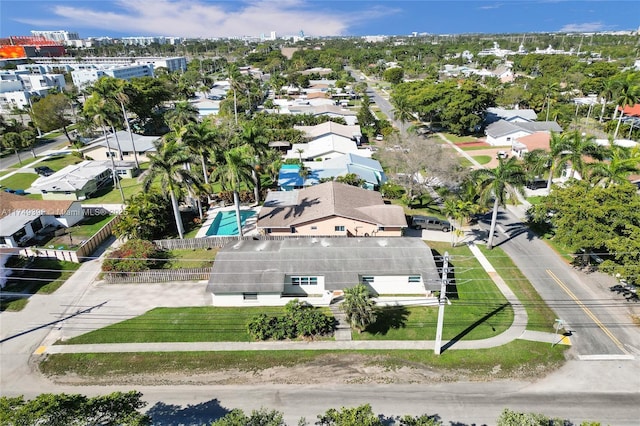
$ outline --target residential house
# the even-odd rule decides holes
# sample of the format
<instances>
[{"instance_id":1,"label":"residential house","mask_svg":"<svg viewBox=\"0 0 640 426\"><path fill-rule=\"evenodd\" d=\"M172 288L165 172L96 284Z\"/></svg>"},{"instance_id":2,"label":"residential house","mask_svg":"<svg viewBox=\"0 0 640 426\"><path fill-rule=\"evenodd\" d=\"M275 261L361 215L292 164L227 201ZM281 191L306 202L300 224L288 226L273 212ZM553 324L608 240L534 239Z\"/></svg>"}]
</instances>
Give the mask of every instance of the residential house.
<instances>
[{"instance_id":1,"label":"residential house","mask_svg":"<svg viewBox=\"0 0 640 426\"><path fill-rule=\"evenodd\" d=\"M440 276L431 249L421 239L407 238L289 238L282 240L244 240L224 246L217 254L207 287L207 293L211 293L213 306L242 306L251 305L274 306L283 305L294 298L313 301L328 305L335 293L363 282L374 295L429 295L440 288ZM238 270L238 264L243 265L242 270Z\"/></svg>"},{"instance_id":2,"label":"residential house","mask_svg":"<svg viewBox=\"0 0 640 426\"><path fill-rule=\"evenodd\" d=\"M54 201L50 200L36 200L0 191L0 247L24 247L41 236L60 227L70 227L82 220L84 216L82 207L79 201L65 200Z\"/></svg>"},{"instance_id":3,"label":"residential house","mask_svg":"<svg viewBox=\"0 0 640 426\"><path fill-rule=\"evenodd\" d=\"M359 146L362 135L360 125L343 125L332 121L328 121L314 126L294 126L294 129L304 132L305 136L311 140L317 139L326 135L333 134L339 135L354 140Z\"/></svg>"},{"instance_id":4,"label":"residential house","mask_svg":"<svg viewBox=\"0 0 640 426\"><path fill-rule=\"evenodd\" d=\"M41 193L44 200L84 200L91 197L92 194L111 182L112 176L112 169L110 161L92 161L86 160L77 164L67 166L52 175L39 177L32 184L28 192L34 192Z\"/></svg>"},{"instance_id":5,"label":"residential house","mask_svg":"<svg viewBox=\"0 0 640 426\"><path fill-rule=\"evenodd\" d=\"M532 109L505 109L496 107L492 107L487 109L485 116L485 123L489 124L500 120L504 120L510 122L531 122L537 120L537 113Z\"/></svg>"},{"instance_id":6,"label":"residential house","mask_svg":"<svg viewBox=\"0 0 640 426\"><path fill-rule=\"evenodd\" d=\"M316 116L323 115L331 117L340 117L344 119L347 125L353 125L357 124L357 115L355 111L345 109L335 105L321 105L319 106L290 106L288 111L293 114L310 114Z\"/></svg>"},{"instance_id":7,"label":"residential house","mask_svg":"<svg viewBox=\"0 0 640 426\"><path fill-rule=\"evenodd\" d=\"M145 136L128 132L124 131L118 131L114 134L107 134L107 138L102 136L93 140L85 147L81 150L85 157L89 157L94 160L103 160L113 158L116 160L135 162L134 147L137 154L138 162L142 163L150 161L146 154L156 154L156 148L155 143L161 139L157 136ZM122 152L122 156L119 155L119 147Z\"/></svg>"},{"instance_id":8,"label":"residential house","mask_svg":"<svg viewBox=\"0 0 640 426\"><path fill-rule=\"evenodd\" d=\"M549 152L551 135L547 132L536 132L516 139L512 142L512 154L517 157L524 158L525 154L537 149L542 149Z\"/></svg>"},{"instance_id":9,"label":"residential house","mask_svg":"<svg viewBox=\"0 0 640 426\"><path fill-rule=\"evenodd\" d=\"M515 140L527 135L540 131L551 132L562 132L562 128L554 121L533 122L521 121L512 122L501 119L489 125L485 130L486 138L486 142L492 146L511 146Z\"/></svg>"},{"instance_id":10,"label":"residential house","mask_svg":"<svg viewBox=\"0 0 640 426\"><path fill-rule=\"evenodd\" d=\"M308 170L308 175L304 177L300 174L300 166L296 164L287 164L283 165L279 172L278 185L279 189L283 191L287 191L317 184L324 179L332 179L349 174L354 174L364 182L363 188L371 190L378 190L380 186L386 182L387 178L380 163L377 160L350 153L323 161L317 162L305 162L304 165Z\"/></svg>"},{"instance_id":11,"label":"residential house","mask_svg":"<svg viewBox=\"0 0 640 426\"><path fill-rule=\"evenodd\" d=\"M371 157L372 151L368 148L358 148L357 143L353 140L346 137L331 133L319 137L307 143L293 144L284 157L286 159L297 159L303 161L319 161L337 157L349 153L353 153L365 157Z\"/></svg>"},{"instance_id":12,"label":"residential house","mask_svg":"<svg viewBox=\"0 0 640 426\"><path fill-rule=\"evenodd\" d=\"M384 203L380 193L332 181L291 191L273 191L268 194L257 218L257 229L262 234L273 235L342 236L388 236L399 237L407 226L406 218L402 207Z\"/></svg>"}]
</instances>

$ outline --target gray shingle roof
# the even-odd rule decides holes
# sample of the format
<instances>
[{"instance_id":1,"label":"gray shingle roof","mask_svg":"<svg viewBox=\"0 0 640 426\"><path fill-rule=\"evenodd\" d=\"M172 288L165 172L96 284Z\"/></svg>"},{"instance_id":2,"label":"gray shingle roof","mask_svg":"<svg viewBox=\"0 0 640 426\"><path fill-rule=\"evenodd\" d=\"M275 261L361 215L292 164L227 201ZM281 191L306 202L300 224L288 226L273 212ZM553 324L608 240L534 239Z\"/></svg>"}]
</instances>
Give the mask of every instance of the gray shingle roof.
<instances>
[{"instance_id":1,"label":"gray shingle roof","mask_svg":"<svg viewBox=\"0 0 640 426\"><path fill-rule=\"evenodd\" d=\"M398 237L395 238L290 238L278 241L268 240L248 240L230 244L221 249L216 257L207 288L207 292L218 293L267 292L283 292L285 275L325 276L325 290L338 290L357 285L362 275L386 276L421 275L426 289L435 290L440 288L440 279L431 250L421 239Z\"/></svg>"}]
</instances>

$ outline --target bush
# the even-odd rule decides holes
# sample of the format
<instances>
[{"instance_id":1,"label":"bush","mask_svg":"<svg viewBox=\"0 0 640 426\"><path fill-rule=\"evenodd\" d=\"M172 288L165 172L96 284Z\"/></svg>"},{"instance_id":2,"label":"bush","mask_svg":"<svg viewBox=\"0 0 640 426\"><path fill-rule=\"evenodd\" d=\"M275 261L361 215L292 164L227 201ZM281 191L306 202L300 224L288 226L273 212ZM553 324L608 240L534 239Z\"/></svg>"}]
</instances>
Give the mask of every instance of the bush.
<instances>
[{"instance_id":1,"label":"bush","mask_svg":"<svg viewBox=\"0 0 640 426\"><path fill-rule=\"evenodd\" d=\"M404 188L400 185L388 182L387 182L382 185L380 191L384 198L392 199L400 199L405 192Z\"/></svg>"},{"instance_id":2,"label":"bush","mask_svg":"<svg viewBox=\"0 0 640 426\"><path fill-rule=\"evenodd\" d=\"M145 240L134 240L128 241L118 248L107 255L102 265L102 271L107 272L117 272L121 273L134 272L139 272L151 269L153 267L158 265L160 259L164 257L162 252L158 250L154 244Z\"/></svg>"},{"instance_id":3,"label":"bush","mask_svg":"<svg viewBox=\"0 0 640 426\"><path fill-rule=\"evenodd\" d=\"M272 339L276 340L293 339L300 337L309 338L313 338L317 336L330 334L333 331L335 320L325 315L320 311L312 306L294 299L285 306L285 315L281 317L273 316L269 317L265 314L261 314L253 318L248 324L248 332L255 340L267 340Z\"/></svg>"}]
</instances>

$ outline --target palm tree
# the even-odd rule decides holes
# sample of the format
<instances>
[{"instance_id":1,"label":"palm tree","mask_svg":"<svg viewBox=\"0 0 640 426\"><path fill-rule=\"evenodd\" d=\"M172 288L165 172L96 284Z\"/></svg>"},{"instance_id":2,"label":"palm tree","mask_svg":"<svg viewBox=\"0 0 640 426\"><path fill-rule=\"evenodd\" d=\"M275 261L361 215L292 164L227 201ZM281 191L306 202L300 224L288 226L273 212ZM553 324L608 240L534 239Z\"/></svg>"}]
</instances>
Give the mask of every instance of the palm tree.
<instances>
[{"instance_id":1,"label":"palm tree","mask_svg":"<svg viewBox=\"0 0 640 426\"><path fill-rule=\"evenodd\" d=\"M176 103L174 109L167 113L167 120L170 126L175 130L185 126L189 124L198 122L198 117L199 113L198 109L187 101L181 101Z\"/></svg>"},{"instance_id":2,"label":"palm tree","mask_svg":"<svg viewBox=\"0 0 640 426\"><path fill-rule=\"evenodd\" d=\"M628 73L622 78L616 81L617 94L616 99L617 106L616 109L621 108L618 118L618 122L613 136L614 140L617 136L624 113L624 106L634 106L640 99L640 85L638 77L640 74L632 73Z\"/></svg>"},{"instance_id":3,"label":"palm tree","mask_svg":"<svg viewBox=\"0 0 640 426\"><path fill-rule=\"evenodd\" d=\"M549 150L539 149L534 150L525 154L524 159L524 165L530 177L544 174L548 168L547 188L550 192L551 184L558 165L562 163L562 158L564 154L566 134L551 132L549 146Z\"/></svg>"},{"instance_id":4,"label":"palm tree","mask_svg":"<svg viewBox=\"0 0 640 426\"><path fill-rule=\"evenodd\" d=\"M118 89L114 96L115 100L119 103L122 110L123 119L128 133L129 133L133 151L134 155L134 160L137 168L141 167L140 166L134 139L131 129L125 105L130 103L130 99L126 92L127 82L124 80L118 80Z\"/></svg>"},{"instance_id":5,"label":"palm tree","mask_svg":"<svg viewBox=\"0 0 640 426\"><path fill-rule=\"evenodd\" d=\"M595 136L582 134L578 131L574 131L565 135L562 143L555 148L560 152L561 158L561 162L563 165L570 161L572 170L569 178L574 178L577 171L582 176L584 173L586 166L585 156L589 156L600 161L603 157L603 150L595 141Z\"/></svg>"},{"instance_id":6,"label":"palm tree","mask_svg":"<svg viewBox=\"0 0 640 426\"><path fill-rule=\"evenodd\" d=\"M253 168L251 163L251 159L247 157L246 151L241 147L237 147L229 150L224 153L225 162L217 167L212 174L213 179L221 184L224 189L232 191L233 195L237 223L239 234L239 239L243 236L241 219L240 214L240 206L239 191L242 184L249 186L254 182L251 175Z\"/></svg>"},{"instance_id":7,"label":"palm tree","mask_svg":"<svg viewBox=\"0 0 640 426\"><path fill-rule=\"evenodd\" d=\"M413 113L408 103L404 97L394 97L392 99L394 119L399 120L401 124L401 132L404 133L405 131L404 126L406 122L409 122L414 119Z\"/></svg>"},{"instance_id":8,"label":"palm tree","mask_svg":"<svg viewBox=\"0 0 640 426\"><path fill-rule=\"evenodd\" d=\"M603 82L603 85L599 94L599 95L602 100L602 106L600 115L599 122L602 123L606 105L615 95L615 85L614 80L608 79Z\"/></svg>"},{"instance_id":9,"label":"palm tree","mask_svg":"<svg viewBox=\"0 0 640 426\"><path fill-rule=\"evenodd\" d=\"M254 196L256 204L260 202L260 193L261 185L259 173L260 169L260 158L263 157L268 149L266 137L264 135L263 129L250 122L246 122L241 125L240 132L238 136L238 139L242 146L245 146L247 151L247 155L256 159L252 163L252 176L254 183Z\"/></svg>"},{"instance_id":10,"label":"palm tree","mask_svg":"<svg viewBox=\"0 0 640 426\"><path fill-rule=\"evenodd\" d=\"M181 140L193 154L199 156L203 173L204 183L208 185L209 183L207 155L205 155L208 151L215 150L218 139L218 135L216 127L209 121L205 121L197 123L191 123L186 126L185 131L182 135Z\"/></svg>"},{"instance_id":11,"label":"palm tree","mask_svg":"<svg viewBox=\"0 0 640 426\"><path fill-rule=\"evenodd\" d=\"M344 289L344 300L340 308L346 313L348 323L360 333L365 330L368 325L374 323L376 319L375 304L367 286L361 283L351 288Z\"/></svg>"},{"instance_id":12,"label":"palm tree","mask_svg":"<svg viewBox=\"0 0 640 426\"><path fill-rule=\"evenodd\" d=\"M171 202L177 229L180 239L184 238L184 228L179 209L177 198L180 187L192 185L198 185L199 181L188 169L183 167L193 159L185 146L172 136L164 137L164 142L156 142L157 154L148 154L150 163L148 171L143 183L144 190L148 191L154 181L158 178L162 188L169 192Z\"/></svg>"},{"instance_id":13,"label":"palm tree","mask_svg":"<svg viewBox=\"0 0 640 426\"><path fill-rule=\"evenodd\" d=\"M639 146L629 148L615 145L611 139L605 155L608 158L604 161L593 163L588 166L590 173L590 179L598 184L605 186L610 186L616 184L628 183L628 175L640 172L640 150Z\"/></svg>"},{"instance_id":14,"label":"palm tree","mask_svg":"<svg viewBox=\"0 0 640 426\"><path fill-rule=\"evenodd\" d=\"M477 169L472 172L472 177L478 186L481 202L487 202L493 197L493 207L490 231L487 243L489 249L493 248L493 239L496 227L498 210L500 206L504 206L507 198L515 202L517 199L518 194L524 195L524 185L526 181L526 174L522 165L516 157L512 157L505 161L500 157L498 166L493 169Z\"/></svg>"},{"instance_id":15,"label":"palm tree","mask_svg":"<svg viewBox=\"0 0 640 426\"><path fill-rule=\"evenodd\" d=\"M557 93L559 86L559 84L555 81L549 81L545 86L545 90L546 100L547 106L546 121L549 121L550 107L551 97Z\"/></svg>"}]
</instances>

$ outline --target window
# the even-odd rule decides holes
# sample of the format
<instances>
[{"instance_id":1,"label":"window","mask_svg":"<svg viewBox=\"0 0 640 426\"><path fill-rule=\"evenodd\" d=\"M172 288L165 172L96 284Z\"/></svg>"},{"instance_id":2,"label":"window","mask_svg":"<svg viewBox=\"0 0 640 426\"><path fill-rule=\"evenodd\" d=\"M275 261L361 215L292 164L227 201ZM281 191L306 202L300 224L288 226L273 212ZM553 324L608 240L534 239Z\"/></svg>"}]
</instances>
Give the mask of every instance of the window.
<instances>
[{"instance_id":1,"label":"window","mask_svg":"<svg viewBox=\"0 0 640 426\"><path fill-rule=\"evenodd\" d=\"M385 227L383 226L379 226L378 229L378 231L384 231L385 229Z\"/></svg>"},{"instance_id":2,"label":"window","mask_svg":"<svg viewBox=\"0 0 640 426\"><path fill-rule=\"evenodd\" d=\"M317 226L311 226L311 228L309 229L313 230L317 230Z\"/></svg>"},{"instance_id":3,"label":"window","mask_svg":"<svg viewBox=\"0 0 640 426\"><path fill-rule=\"evenodd\" d=\"M408 283L420 283L421 281L421 277L419 276L409 276L408 279Z\"/></svg>"},{"instance_id":4,"label":"window","mask_svg":"<svg viewBox=\"0 0 640 426\"><path fill-rule=\"evenodd\" d=\"M124 151L122 153L123 156L127 156L130 155L130 152Z\"/></svg>"},{"instance_id":5,"label":"window","mask_svg":"<svg viewBox=\"0 0 640 426\"><path fill-rule=\"evenodd\" d=\"M257 301L257 293L243 293L243 300L253 301Z\"/></svg>"},{"instance_id":6,"label":"window","mask_svg":"<svg viewBox=\"0 0 640 426\"><path fill-rule=\"evenodd\" d=\"M106 157L108 158L117 156L116 155L116 153L114 152L106 152Z\"/></svg>"},{"instance_id":7,"label":"window","mask_svg":"<svg viewBox=\"0 0 640 426\"><path fill-rule=\"evenodd\" d=\"M296 233L296 229L295 227L291 227L290 229L292 234Z\"/></svg>"},{"instance_id":8,"label":"window","mask_svg":"<svg viewBox=\"0 0 640 426\"><path fill-rule=\"evenodd\" d=\"M339 225L340 226L335 226L334 230L336 231L334 232L344 232L345 230L345 226Z\"/></svg>"},{"instance_id":9,"label":"window","mask_svg":"<svg viewBox=\"0 0 640 426\"><path fill-rule=\"evenodd\" d=\"M292 276L291 279L292 285L299 286L311 285L314 286L318 284L318 278L314 276Z\"/></svg>"},{"instance_id":10,"label":"window","mask_svg":"<svg viewBox=\"0 0 640 426\"><path fill-rule=\"evenodd\" d=\"M361 280L363 284L365 284L369 283L369 284L374 282L374 277L372 276L362 276Z\"/></svg>"}]
</instances>

